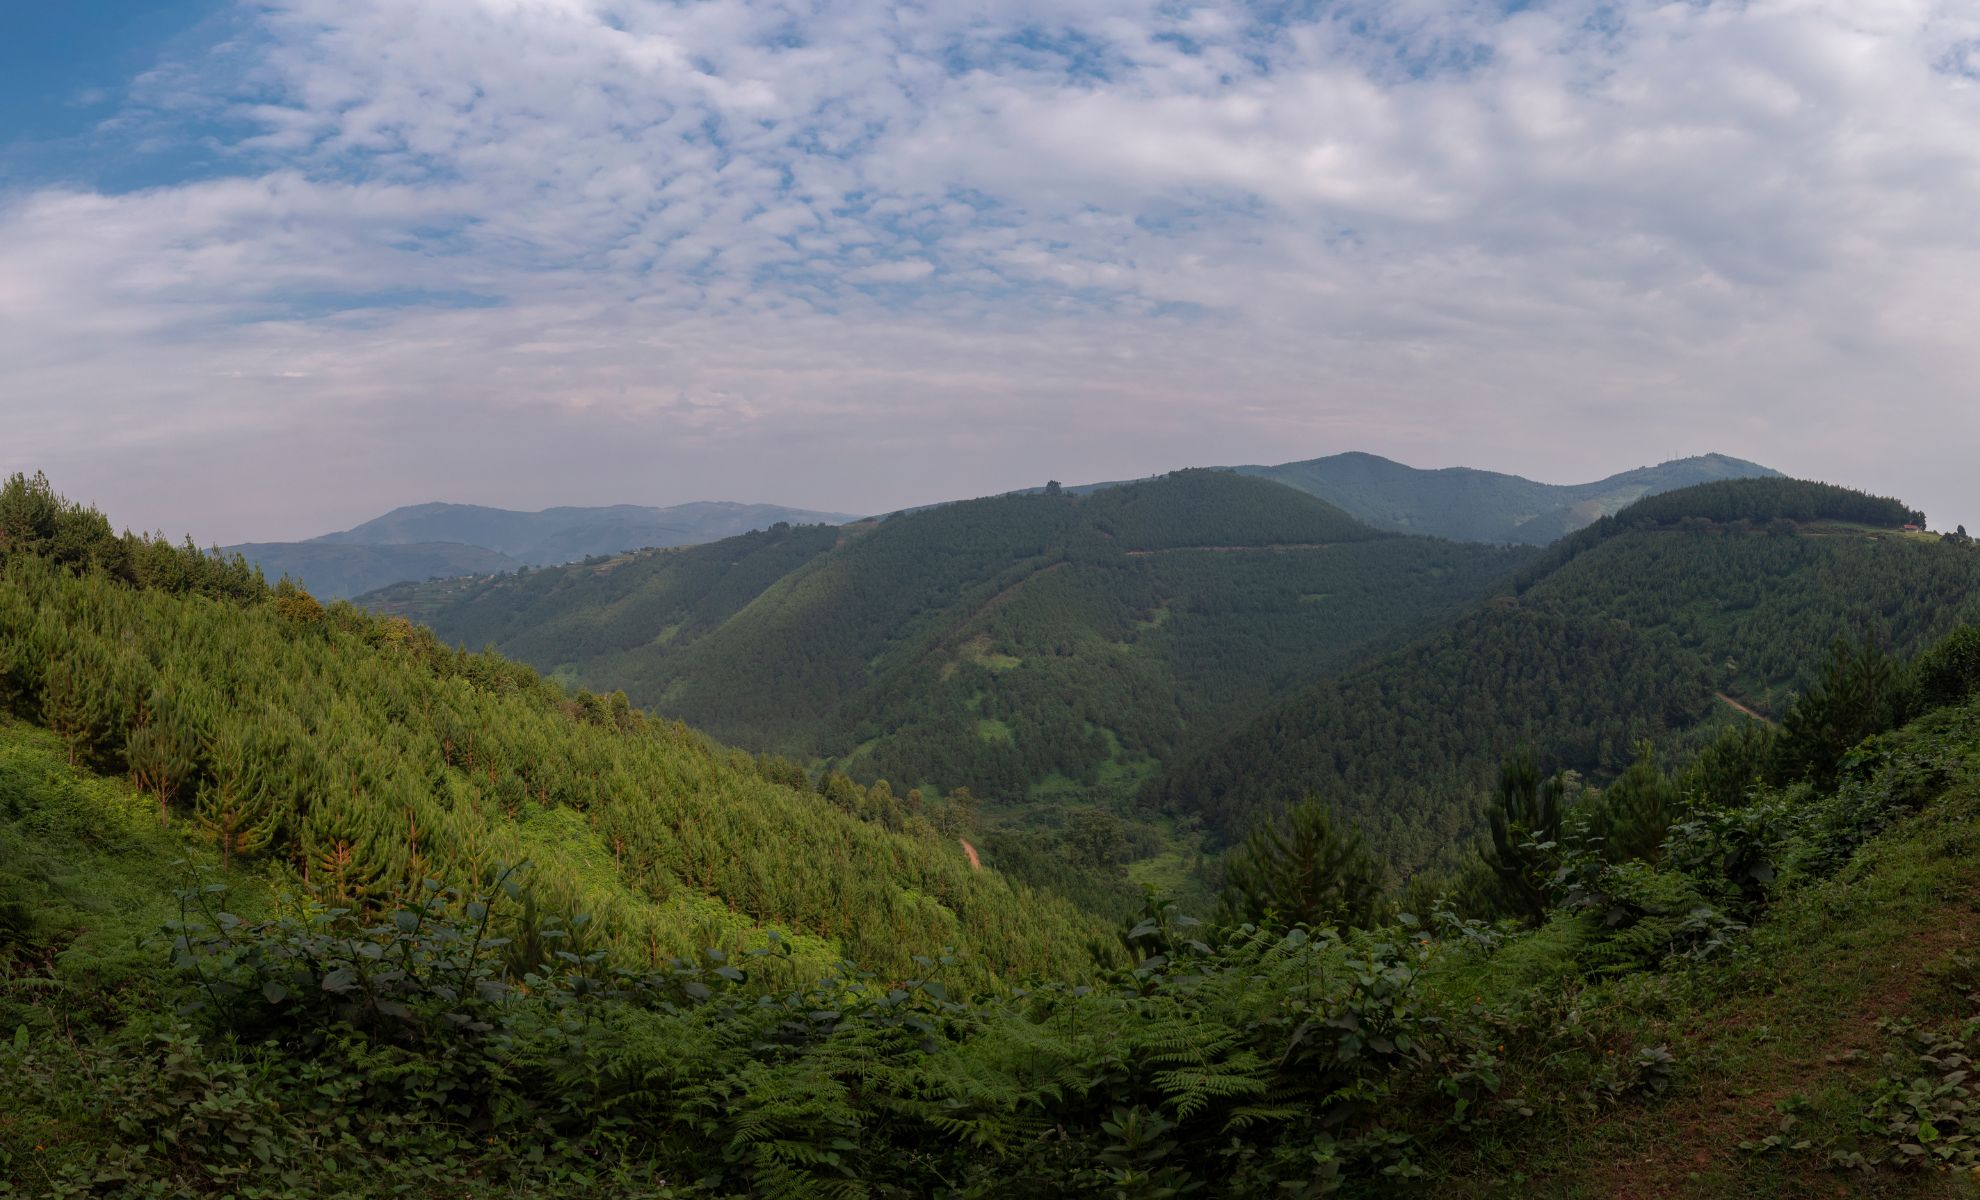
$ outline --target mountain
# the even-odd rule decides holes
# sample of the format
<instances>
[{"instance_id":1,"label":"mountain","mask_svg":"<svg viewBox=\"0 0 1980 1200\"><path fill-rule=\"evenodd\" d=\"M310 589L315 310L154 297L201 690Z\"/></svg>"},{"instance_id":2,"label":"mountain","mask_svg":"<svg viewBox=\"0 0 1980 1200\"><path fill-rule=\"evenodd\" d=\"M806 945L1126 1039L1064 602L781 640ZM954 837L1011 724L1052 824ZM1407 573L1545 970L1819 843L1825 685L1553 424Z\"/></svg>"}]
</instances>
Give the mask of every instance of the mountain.
<instances>
[{"instance_id":1,"label":"mountain","mask_svg":"<svg viewBox=\"0 0 1980 1200\"><path fill-rule=\"evenodd\" d=\"M725 502L697 502L665 507L622 505L599 507L559 507L529 512L470 505L432 503L402 507L348 530L311 539L315 543L378 545L454 542L486 547L533 565L552 565L644 547L668 547L708 542L781 523L843 524L855 517L774 505Z\"/></svg>"},{"instance_id":2,"label":"mountain","mask_svg":"<svg viewBox=\"0 0 1980 1200\"><path fill-rule=\"evenodd\" d=\"M322 599L346 599L396 582L504 573L523 565L557 564L644 547L691 545L788 522L844 523L851 516L761 504L696 502L663 508L635 506L562 507L530 512L440 502L402 507L351 529L300 542L246 543L221 548L222 555L242 554L271 580L287 575Z\"/></svg>"},{"instance_id":3,"label":"mountain","mask_svg":"<svg viewBox=\"0 0 1980 1200\"><path fill-rule=\"evenodd\" d=\"M1548 1197L1953 1196L1980 1163L1973 944L1980 922L1980 627L1962 627L1912 661L1833 657L1774 733L1752 721L1664 768L1645 760L1602 788L1503 771L1501 836L1475 865L1526 900L1450 892L1459 909L1417 907L1311 806L1234 855L1259 917L1197 919L1155 896L1114 934L970 861L974 851L883 790L812 792L789 764L743 756L605 696L565 693L516 663L449 650L406 623L266 585L242 562L126 535L16 478L0 490L0 1016L0 1192L40 1195L423 1197L935 1196ZM1871 545L1876 569L1932 548L1889 524L1902 507L1797 485L1662 496L1531 566L1521 599L1582 563L1643 568L1656 551L1704 563L1693 538L1738 559L1751 538ZM1329 905L1349 868L1371 888L1353 917ZM1712 585L1736 613L1746 599L1727 570ZM1640 534L1666 542L1601 562ZM1828 767L1784 772L1807 750Z\"/></svg>"},{"instance_id":4,"label":"mountain","mask_svg":"<svg viewBox=\"0 0 1980 1200\"><path fill-rule=\"evenodd\" d=\"M1980 616L1980 554L1971 546L1904 529L1923 520L1900 503L1824 485L1770 478L1723 481L1656 495L1570 536L1494 595L1430 634L1284 698L1219 745L1179 758L1145 788L1144 800L1168 811L1199 816L1223 837L1235 837L1254 819L1311 793L1359 821L1396 864L1408 870L1440 859L1479 829L1479 806L1499 763L1524 747L1593 778L1613 777L1631 762L1642 739L1666 747L1694 742L1747 710L1779 718L1832 639L1872 634L1906 651Z\"/></svg>"},{"instance_id":5,"label":"mountain","mask_svg":"<svg viewBox=\"0 0 1980 1200\"><path fill-rule=\"evenodd\" d=\"M320 542L294 542L286 543L247 543L223 548L222 554L240 554L271 580L287 576L301 583L314 595L324 600L345 599L398 581L511 572L525 563L493 549L456 542L431 542L379 545Z\"/></svg>"},{"instance_id":6,"label":"mountain","mask_svg":"<svg viewBox=\"0 0 1980 1200\"><path fill-rule=\"evenodd\" d=\"M491 646L565 679L613 690L736 744L835 763L860 777L943 791L963 785L1001 799L1079 788L1126 789L1189 740L1222 728L1286 688L1343 665L1362 645L1473 599L1534 553L1382 533L1297 490L1227 472L1199 470L1085 494L1016 494L951 504L840 528L792 525L691 548L642 553L508 577L397 587L363 597L364 605L428 622L445 641Z\"/></svg>"},{"instance_id":7,"label":"mountain","mask_svg":"<svg viewBox=\"0 0 1980 1200\"><path fill-rule=\"evenodd\" d=\"M1413 468L1375 455L1355 452L1273 466L1240 466L1239 473L1272 479L1324 499L1376 528L1470 541L1543 545L1649 495L1721 479L1778 476L1772 469L1727 456L1707 454L1628 471L1592 483L1561 485L1540 483L1517 476L1462 467L1431 470Z\"/></svg>"},{"instance_id":8,"label":"mountain","mask_svg":"<svg viewBox=\"0 0 1980 1200\"><path fill-rule=\"evenodd\" d=\"M0 711L47 729L71 762L129 778L147 796L150 822L217 850L219 856L348 907L418 897L427 878L490 891L501 877L524 880L537 921L588 912L611 930L588 946L640 965L755 945L774 927L806 970L822 972L846 957L899 978L918 970L912 955L950 947L971 957L957 975L981 983L1009 974L1085 968L1106 926L1051 896L1035 894L967 860L965 815L932 805L913 811L886 794L822 796L789 764L765 763L627 707L624 698L570 693L517 663L454 651L411 624L266 585L243 563L111 531L104 519L16 476L0 493Z\"/></svg>"}]
</instances>

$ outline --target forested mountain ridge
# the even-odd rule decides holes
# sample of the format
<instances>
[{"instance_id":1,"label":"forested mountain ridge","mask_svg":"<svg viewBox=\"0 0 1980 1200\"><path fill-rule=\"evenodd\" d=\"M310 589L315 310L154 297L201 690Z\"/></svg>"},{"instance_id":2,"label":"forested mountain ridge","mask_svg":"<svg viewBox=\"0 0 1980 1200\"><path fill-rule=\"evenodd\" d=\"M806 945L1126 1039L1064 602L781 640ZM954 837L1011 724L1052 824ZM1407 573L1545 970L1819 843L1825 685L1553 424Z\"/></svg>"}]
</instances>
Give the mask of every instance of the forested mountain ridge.
<instances>
[{"instance_id":1,"label":"forested mountain ridge","mask_svg":"<svg viewBox=\"0 0 1980 1200\"><path fill-rule=\"evenodd\" d=\"M455 542L427 542L385 545L315 542L290 543L246 543L224 548L222 554L239 554L271 580L287 576L323 600L346 599L398 581L495 574L514 571L525 565L522 561L486 547Z\"/></svg>"},{"instance_id":2,"label":"forested mountain ridge","mask_svg":"<svg viewBox=\"0 0 1980 1200\"><path fill-rule=\"evenodd\" d=\"M708 545L481 581L387 590L362 601L427 621L445 641L485 645L596 688L623 688L634 701L736 743L840 764L860 777L1014 799L1042 787L1127 785L1187 739L1231 721L1272 694L1345 662L1358 645L1466 602L1531 554L1380 533L1315 498L1274 483L1206 469L1089 493L1015 494L941 506L838 529L788 526Z\"/></svg>"},{"instance_id":3,"label":"forested mountain ridge","mask_svg":"<svg viewBox=\"0 0 1980 1200\"><path fill-rule=\"evenodd\" d=\"M431 503L402 507L350 529L314 538L309 541L384 545L432 541L451 541L486 546L538 567L645 547L667 547L712 541L781 523L844 523L854 516L767 504L701 501L663 507L617 505L597 507L563 506L536 511L517 511L477 505Z\"/></svg>"},{"instance_id":4,"label":"forested mountain ridge","mask_svg":"<svg viewBox=\"0 0 1980 1200\"><path fill-rule=\"evenodd\" d=\"M1772 469L1724 455L1708 454L1630 470L1591 483L1564 485L1545 484L1517 476L1469 468L1418 469L1372 454L1353 452L1273 466L1240 466L1236 471L1275 480L1318 496L1377 528L1473 541L1543 545L1645 497L1718 479L1779 476Z\"/></svg>"},{"instance_id":5,"label":"forested mountain ridge","mask_svg":"<svg viewBox=\"0 0 1980 1200\"><path fill-rule=\"evenodd\" d=\"M325 600L347 598L397 582L509 572L523 565L553 565L641 548L699 544L782 523L843 523L852 516L764 504L694 502L667 507L636 506L558 507L529 512L472 505L433 503L402 507L353 528L300 542L248 543L221 548L223 554L241 553L271 580L286 574Z\"/></svg>"},{"instance_id":6,"label":"forested mountain ridge","mask_svg":"<svg viewBox=\"0 0 1980 1200\"><path fill-rule=\"evenodd\" d=\"M1626 768L1642 739L1667 747L1694 740L1744 707L1778 717L1832 638L1871 635L1907 652L1980 614L1980 552L1964 543L1904 531L1920 517L1902 504L1830 486L1783 479L1747 479L1706 484L1649 498L1562 541L1495 596L1434 633L1282 700L1223 743L1175 762L1144 788L1143 800L1172 812L1198 814L1224 837L1234 837L1253 819L1311 793L1360 822L1395 863L1407 870L1437 860L1478 832L1483 794L1495 765L1524 746L1597 779Z\"/></svg>"},{"instance_id":7,"label":"forested mountain ridge","mask_svg":"<svg viewBox=\"0 0 1980 1200\"><path fill-rule=\"evenodd\" d=\"M982 976L1084 968L1105 926L1049 896L1038 896L970 863L957 839L968 815L839 784L820 795L800 771L711 744L696 732L634 711L622 697L568 692L518 663L449 649L409 622L321 604L293 587L268 588L245 562L111 532L101 515L60 501L42 481L16 477L0 489L0 710L51 729L73 762L127 775L152 801L160 824L215 843L221 856L301 879L329 900L364 906L416 895L426 877L486 890L506 867L531 861L530 910L546 917L589 911L612 929L604 947L629 962L755 943L766 928L785 930L807 970L822 971L844 956L889 973L913 973L913 954L966 948Z\"/></svg>"}]
</instances>

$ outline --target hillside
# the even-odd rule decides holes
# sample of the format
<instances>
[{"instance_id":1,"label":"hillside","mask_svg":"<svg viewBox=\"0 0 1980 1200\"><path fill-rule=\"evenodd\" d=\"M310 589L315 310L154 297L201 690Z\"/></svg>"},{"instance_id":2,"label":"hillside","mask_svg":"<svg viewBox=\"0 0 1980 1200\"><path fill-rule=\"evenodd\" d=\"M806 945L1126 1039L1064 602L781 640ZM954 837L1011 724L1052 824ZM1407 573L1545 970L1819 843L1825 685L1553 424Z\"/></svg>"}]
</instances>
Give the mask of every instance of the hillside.
<instances>
[{"instance_id":1,"label":"hillside","mask_svg":"<svg viewBox=\"0 0 1980 1200\"><path fill-rule=\"evenodd\" d=\"M1178 761L1143 791L1145 801L1173 812L1199 814L1225 837L1233 837L1254 817L1312 792L1362 822L1397 864L1407 869L1444 857L1478 830L1480 798L1498 761L1526 745L1597 779L1612 776L1628 764L1642 738L1668 748L1702 736L1743 706L1776 719L1831 639L1872 633L1907 651L1980 614L1980 554L1970 547L1900 530L1917 516L1896 502L1790 480L1736 480L1659 495L1576 534L1521 574L1506 591L1479 604L1442 629L1284 699L1220 745Z\"/></svg>"},{"instance_id":2,"label":"hillside","mask_svg":"<svg viewBox=\"0 0 1980 1200\"><path fill-rule=\"evenodd\" d=\"M241 555L271 581L287 575L323 600L346 599L399 581L506 573L525 565L522 561L485 547L454 542L432 542L385 545L297 542L293 543L246 543L226 548L222 553Z\"/></svg>"},{"instance_id":3,"label":"hillside","mask_svg":"<svg viewBox=\"0 0 1980 1200\"><path fill-rule=\"evenodd\" d=\"M1186 740L1227 724L1280 690L1343 664L1360 646L1471 599L1529 557L1525 553L1383 534L1298 491L1224 472L1194 471L1083 495L1013 495L952 504L840 529L792 525L690 549L635 555L493 580L390 589L362 602L428 622L444 641L485 645L591 688L623 689L635 702L741 745L838 763L859 777L939 791L964 786L1002 800L1055 789L1126 788Z\"/></svg>"},{"instance_id":4,"label":"hillside","mask_svg":"<svg viewBox=\"0 0 1980 1200\"><path fill-rule=\"evenodd\" d=\"M853 517L773 505L723 502L697 502L661 508L626 505L599 507L562 507L526 512L471 505L433 503L403 507L353 528L300 542L245 543L221 548L221 555L241 554L271 581L286 575L321 599L346 599L399 582L485 575L512 571L523 565L553 565L640 548L699 544L786 522L841 523Z\"/></svg>"},{"instance_id":5,"label":"hillside","mask_svg":"<svg viewBox=\"0 0 1980 1200\"><path fill-rule=\"evenodd\" d=\"M854 517L775 505L726 502L696 502L665 507L622 505L599 507L557 507L531 512L472 505L433 503L403 507L350 529L309 540L319 543L389 545L447 541L487 547L532 565L551 565L643 547L668 547L713 541L781 523L845 523Z\"/></svg>"},{"instance_id":6,"label":"hillside","mask_svg":"<svg viewBox=\"0 0 1980 1200\"><path fill-rule=\"evenodd\" d=\"M150 797L160 825L217 844L220 855L347 904L378 904L417 894L425 878L484 889L506 868L527 862L532 910L547 917L586 912L610 926L609 948L628 963L755 943L768 928L785 931L806 969L817 972L846 957L891 975L914 971L913 954L965 950L980 977L1084 968L1103 926L1053 898L1035 895L969 863L957 836L968 823L936 806L918 812L885 795L815 794L801 773L714 745L680 725L645 717L616 696L568 693L515 662L453 651L403 620L370 617L346 604L324 608L304 592L266 588L243 563L110 532L106 521L17 476L0 491L0 710L51 730L72 762L127 776Z\"/></svg>"},{"instance_id":7,"label":"hillside","mask_svg":"<svg viewBox=\"0 0 1980 1200\"><path fill-rule=\"evenodd\" d=\"M1470 541L1543 545L1645 497L1720 479L1778 476L1771 468L1714 453L1631 470L1592 483L1561 485L1540 483L1517 476L1468 468L1416 469L1369 453L1346 453L1274 466L1242 466L1238 472L1271 479L1313 494L1377 528Z\"/></svg>"},{"instance_id":8,"label":"hillside","mask_svg":"<svg viewBox=\"0 0 1980 1200\"><path fill-rule=\"evenodd\" d=\"M1571 788L1557 837L1528 843L1515 867L1537 890L1533 912L1375 909L1361 925L1207 922L1158 904L1119 934L1132 964L1005 989L967 985L966 960L935 954L884 980L851 964L821 978L792 968L787 941L615 965L623 914L543 920L530 891L421 889L348 901L333 878L298 879L229 846L226 828L158 818L156 795L68 762L75 742L0 717L0 1021L0 1189L43 1195L559 1197L1069 1196L1555 1197L1953 1196L1980 1163L1973 947L1980 936L1980 627L1891 670L1883 703L1838 725L1868 677L1843 673L1824 702L1797 705L1787 725L1816 734L1833 776L1723 789L1789 744L1755 725L1662 773L1651 766L1607 790ZM227 603L238 577L207 574L176 590ZM1273 903L1303 904L1331 882L1292 879ZM1630 826L1637 851L1586 832Z\"/></svg>"}]
</instances>

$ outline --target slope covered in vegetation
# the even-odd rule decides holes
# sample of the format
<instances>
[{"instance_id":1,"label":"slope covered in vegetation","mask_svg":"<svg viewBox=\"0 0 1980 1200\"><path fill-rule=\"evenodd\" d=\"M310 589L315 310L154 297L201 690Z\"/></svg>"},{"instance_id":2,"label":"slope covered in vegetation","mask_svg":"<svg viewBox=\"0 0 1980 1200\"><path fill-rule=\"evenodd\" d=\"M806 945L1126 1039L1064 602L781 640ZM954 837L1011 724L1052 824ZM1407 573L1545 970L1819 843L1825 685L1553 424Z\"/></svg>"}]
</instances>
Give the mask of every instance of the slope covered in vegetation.
<instances>
[{"instance_id":1,"label":"slope covered in vegetation","mask_svg":"<svg viewBox=\"0 0 1980 1200\"><path fill-rule=\"evenodd\" d=\"M930 956L914 977L883 982L855 968L809 983L786 968L784 948L627 965L587 951L583 923L565 922L562 954L485 936L519 900L422 887L362 912L276 895L186 826L157 827L150 797L67 764L68 746L48 734L0 724L0 956L8 965L0 1045L0 1178L21 1192L185 1195L1103 1197L1930 1194L1980 1161L1969 1061L1977 1046L1967 945L1980 879L1970 848L1980 833L1980 630L1963 630L1915 665L1839 655L1776 734L1754 724L1665 773L1648 764L1606 790L1563 785L1551 827L1526 829L1536 791L1507 769L1504 866L1529 886L1534 907L1505 907L1506 891L1391 919L1379 900L1354 929L1275 918L1309 899L1296 874L1258 922L1205 924L1159 906L1121 935L1137 961L1082 981L991 992L955 986L961 964ZM189 886L134 866L170 854L210 867ZM108 952L160 916L165 935ZM1290 841L1335 837L1324 823L1296 828Z\"/></svg>"},{"instance_id":2,"label":"slope covered in vegetation","mask_svg":"<svg viewBox=\"0 0 1980 1200\"><path fill-rule=\"evenodd\" d=\"M1418 469L1367 453L1346 453L1317 459L1269 466L1245 466L1237 470L1283 483L1322 498L1377 528L1471 541L1544 545L1648 496L1728 478L1778 476L1772 469L1727 456L1710 454L1639 468L1589 483L1564 485L1545 484L1517 476L1468 468Z\"/></svg>"},{"instance_id":3,"label":"slope covered in vegetation","mask_svg":"<svg viewBox=\"0 0 1980 1200\"><path fill-rule=\"evenodd\" d=\"M64 504L41 483L16 477L0 491L0 708L53 730L74 762L125 774L153 800L159 823L199 831L218 845L222 859L274 863L335 903L371 905L415 893L426 877L479 888L508 865L533 861L531 905L550 915L584 910L609 927L614 954L650 961L708 946L739 946L772 926L788 933L813 971L847 955L877 970L910 971L915 952L968 949L973 970L994 974L1082 969L1100 925L1062 903L1030 893L968 863L943 812L843 787L821 797L795 769L720 748L678 724L646 718L620 696L570 695L523 665L448 649L408 622L320 604L292 588L268 589L244 564L111 532L100 515Z\"/></svg>"},{"instance_id":4,"label":"slope covered in vegetation","mask_svg":"<svg viewBox=\"0 0 1980 1200\"><path fill-rule=\"evenodd\" d=\"M1343 663L1359 645L1465 602L1523 561L1521 553L1381 534L1294 490L1224 472L1195 471L1089 494L1014 495L947 505L845 530L788 526L689 550L633 556L462 586L392 590L363 602L428 621L444 640L484 645L597 688L622 688L635 701L741 745L838 763L859 778L1013 799L1042 788L1125 783L1149 771L1184 739L1227 724L1279 690Z\"/></svg>"},{"instance_id":5,"label":"slope covered in vegetation","mask_svg":"<svg viewBox=\"0 0 1980 1200\"><path fill-rule=\"evenodd\" d=\"M1644 739L1669 749L1734 718L1738 705L1778 717L1833 638L1873 635L1906 652L1980 615L1980 557L1970 545L1902 532L1916 515L1901 504L1833 487L1786 480L1744 480L1710 484L1654 497L1565 540L1510 587L1430 636L1289 697L1225 742L1175 764L1144 792L1152 804L1201 815L1232 838L1252 819L1312 793L1360 822L1399 866L1415 868L1462 844L1480 828L1479 803L1499 762L1523 747L1540 747L1562 764L1600 779L1621 773Z\"/></svg>"},{"instance_id":6,"label":"slope covered in vegetation","mask_svg":"<svg viewBox=\"0 0 1980 1200\"><path fill-rule=\"evenodd\" d=\"M226 548L225 553L238 553L268 578L288 577L322 600L346 599L401 581L495 574L517 570L523 563L497 551L463 543L435 542L380 546L309 542L287 543L248 543Z\"/></svg>"}]
</instances>

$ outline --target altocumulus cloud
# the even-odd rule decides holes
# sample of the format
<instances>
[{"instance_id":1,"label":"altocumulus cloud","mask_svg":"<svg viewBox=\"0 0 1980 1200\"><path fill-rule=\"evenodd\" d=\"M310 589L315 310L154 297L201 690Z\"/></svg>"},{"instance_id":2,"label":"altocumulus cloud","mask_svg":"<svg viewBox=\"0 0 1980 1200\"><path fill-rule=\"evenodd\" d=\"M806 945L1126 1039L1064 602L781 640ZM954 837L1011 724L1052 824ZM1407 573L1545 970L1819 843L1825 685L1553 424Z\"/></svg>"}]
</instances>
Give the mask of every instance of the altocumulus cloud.
<instances>
[{"instance_id":1,"label":"altocumulus cloud","mask_svg":"<svg viewBox=\"0 0 1980 1200\"><path fill-rule=\"evenodd\" d=\"M1950 448L1979 439L1980 16L1965 3L1891 2L1223 4L1089 0L941 3L589 0L278 0L234 10L162 56L65 168L0 192L0 467L40 466L124 519L221 540L312 534L395 503L439 497L511 504L740 497L869 510L1024 484L1366 448L1425 463L1463 461L1565 480L1710 448L1906 495L1943 519L1980 516L1980 488ZM164 180L117 188L110 164L148 155Z\"/></svg>"}]
</instances>

